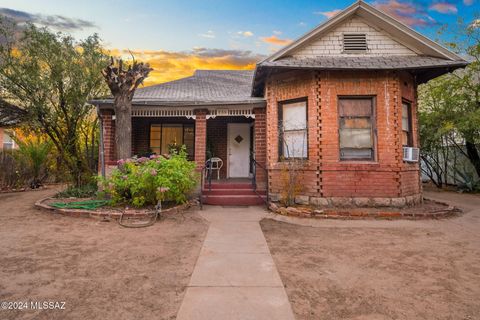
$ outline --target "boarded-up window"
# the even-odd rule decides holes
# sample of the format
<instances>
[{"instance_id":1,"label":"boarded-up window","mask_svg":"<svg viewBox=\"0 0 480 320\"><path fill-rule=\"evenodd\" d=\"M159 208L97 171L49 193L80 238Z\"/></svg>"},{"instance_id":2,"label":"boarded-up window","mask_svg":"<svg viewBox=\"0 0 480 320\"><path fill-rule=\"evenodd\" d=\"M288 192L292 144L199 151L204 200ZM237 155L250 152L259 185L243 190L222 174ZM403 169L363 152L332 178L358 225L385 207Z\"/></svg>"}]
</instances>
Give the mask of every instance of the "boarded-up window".
<instances>
[{"instance_id":1,"label":"boarded-up window","mask_svg":"<svg viewBox=\"0 0 480 320\"><path fill-rule=\"evenodd\" d=\"M373 98L339 98L339 125L340 147L340 160L374 160L374 117Z\"/></svg>"},{"instance_id":2,"label":"boarded-up window","mask_svg":"<svg viewBox=\"0 0 480 320\"><path fill-rule=\"evenodd\" d=\"M289 102L280 103L279 110L279 155L285 159L294 158L307 158L308 154L307 129L307 103L305 99L301 101Z\"/></svg>"},{"instance_id":3,"label":"boarded-up window","mask_svg":"<svg viewBox=\"0 0 480 320\"><path fill-rule=\"evenodd\" d=\"M413 146L412 131L412 123L411 104L403 101L402 106L402 142L403 146Z\"/></svg>"},{"instance_id":4,"label":"boarded-up window","mask_svg":"<svg viewBox=\"0 0 480 320\"><path fill-rule=\"evenodd\" d=\"M150 128L150 148L153 153L158 154L168 154L172 148L178 148L185 144L189 160L194 158L194 124L152 124Z\"/></svg>"}]
</instances>

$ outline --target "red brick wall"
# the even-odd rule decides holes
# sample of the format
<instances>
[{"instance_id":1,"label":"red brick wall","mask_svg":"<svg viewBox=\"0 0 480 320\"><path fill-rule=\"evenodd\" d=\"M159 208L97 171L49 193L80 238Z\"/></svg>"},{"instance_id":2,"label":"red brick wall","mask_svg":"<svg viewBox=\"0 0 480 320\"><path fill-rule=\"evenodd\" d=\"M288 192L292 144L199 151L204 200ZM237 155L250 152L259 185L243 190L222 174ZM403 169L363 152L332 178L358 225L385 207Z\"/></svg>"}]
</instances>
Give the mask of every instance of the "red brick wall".
<instances>
[{"instance_id":1,"label":"red brick wall","mask_svg":"<svg viewBox=\"0 0 480 320\"><path fill-rule=\"evenodd\" d=\"M401 102L402 96L415 103L415 86L412 78L392 72L358 72L324 71L320 72L304 71L289 72L270 76L266 85L267 113L267 162L270 169L269 180L271 193L278 193L282 187L280 180L280 170L283 164L278 161L278 102L291 99L306 97L308 102L308 163L301 179L303 188L301 195L317 197L400 197L419 193L419 171L418 164L405 164L402 160L401 131ZM375 96L376 103L375 107L377 135L376 150L376 160L368 162L340 161L339 156L338 115L338 98L342 95L362 95ZM417 121L415 116L414 123L414 132L417 132Z\"/></svg>"},{"instance_id":2,"label":"red brick wall","mask_svg":"<svg viewBox=\"0 0 480 320\"><path fill-rule=\"evenodd\" d=\"M202 168L204 166L206 159L206 140L207 126L206 128L207 122L206 117L208 110L200 109L195 111L196 118L195 123L195 160L198 168Z\"/></svg>"},{"instance_id":3,"label":"red brick wall","mask_svg":"<svg viewBox=\"0 0 480 320\"><path fill-rule=\"evenodd\" d=\"M104 157L106 165L115 165L117 161L115 151L115 121L116 120L112 119L113 114L113 110L102 110L101 112L103 129L104 151Z\"/></svg>"},{"instance_id":4,"label":"red brick wall","mask_svg":"<svg viewBox=\"0 0 480 320\"><path fill-rule=\"evenodd\" d=\"M262 167L266 168L267 153L266 150L267 145L266 138L266 108L257 108L253 110L255 115L254 130L254 138L255 158L260 167L256 167L256 173L257 185L259 189L265 189L267 181L267 175L265 171Z\"/></svg>"}]
</instances>

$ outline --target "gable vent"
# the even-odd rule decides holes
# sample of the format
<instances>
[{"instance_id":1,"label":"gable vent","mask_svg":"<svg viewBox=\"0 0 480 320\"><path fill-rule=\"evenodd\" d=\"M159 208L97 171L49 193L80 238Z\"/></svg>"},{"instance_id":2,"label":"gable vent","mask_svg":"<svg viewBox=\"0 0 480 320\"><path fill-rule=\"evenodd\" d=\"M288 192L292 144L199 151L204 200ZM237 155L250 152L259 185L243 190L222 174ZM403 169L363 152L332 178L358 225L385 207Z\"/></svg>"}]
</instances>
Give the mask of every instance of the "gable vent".
<instances>
[{"instance_id":1,"label":"gable vent","mask_svg":"<svg viewBox=\"0 0 480 320\"><path fill-rule=\"evenodd\" d=\"M367 45L366 34L350 33L345 33L347 34L343 34L343 46L344 52L364 52L368 50Z\"/></svg>"}]
</instances>

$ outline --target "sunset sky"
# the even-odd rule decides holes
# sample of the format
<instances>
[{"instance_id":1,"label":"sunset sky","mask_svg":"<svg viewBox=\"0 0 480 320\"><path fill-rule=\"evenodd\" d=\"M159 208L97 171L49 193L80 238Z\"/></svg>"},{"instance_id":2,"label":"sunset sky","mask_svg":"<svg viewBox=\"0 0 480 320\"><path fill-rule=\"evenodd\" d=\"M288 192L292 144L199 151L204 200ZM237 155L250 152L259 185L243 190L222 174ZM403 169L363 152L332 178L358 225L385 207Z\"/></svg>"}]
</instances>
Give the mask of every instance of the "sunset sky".
<instances>
[{"instance_id":1,"label":"sunset sky","mask_svg":"<svg viewBox=\"0 0 480 320\"><path fill-rule=\"evenodd\" d=\"M82 38L97 32L103 40L106 47L116 54L121 54L131 50L137 59L150 62L154 70L146 84L163 82L191 75L195 69L251 69L260 60L316 26L338 11L350 5L353 1L307 1L301 0L291 1L255 0L226 1L214 0L168 0L151 1L143 0L129 1L120 0L72 1L50 0L35 1L17 0L0 0L0 14L8 16L21 23L28 21L47 26L53 30L67 32L78 38ZM440 26L446 23L454 24L459 15L467 21L473 21L475 12L480 12L480 0L440 1L421 1L377 0L368 2L394 16L424 34L434 39L438 38L436 32Z\"/></svg>"}]
</instances>

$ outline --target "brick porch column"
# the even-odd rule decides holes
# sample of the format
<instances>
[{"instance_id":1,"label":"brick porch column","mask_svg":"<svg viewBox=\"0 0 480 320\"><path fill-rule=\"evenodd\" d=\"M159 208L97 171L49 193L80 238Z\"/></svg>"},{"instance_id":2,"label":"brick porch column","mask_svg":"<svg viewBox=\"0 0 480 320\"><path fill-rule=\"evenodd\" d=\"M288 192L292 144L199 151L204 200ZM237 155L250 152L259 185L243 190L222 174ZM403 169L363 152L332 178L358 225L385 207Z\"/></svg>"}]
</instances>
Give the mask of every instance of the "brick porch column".
<instances>
[{"instance_id":1,"label":"brick porch column","mask_svg":"<svg viewBox=\"0 0 480 320\"><path fill-rule=\"evenodd\" d=\"M107 166L112 165L116 165L116 160L117 162L115 151L115 121L112 116L114 115L113 110L101 110L102 123L103 127L104 152L105 165Z\"/></svg>"},{"instance_id":2,"label":"brick porch column","mask_svg":"<svg viewBox=\"0 0 480 320\"><path fill-rule=\"evenodd\" d=\"M206 159L206 143L207 125L207 121L206 116L209 110L203 109L195 110L195 114L196 118L195 123L195 154L194 158L198 169L203 167L205 163Z\"/></svg>"},{"instance_id":3,"label":"brick porch column","mask_svg":"<svg viewBox=\"0 0 480 320\"><path fill-rule=\"evenodd\" d=\"M264 168L266 168L266 108L254 108L253 111L255 115L254 132L255 156L256 161ZM262 168L258 167L256 169L257 184L260 189L266 189L267 185L266 186L267 181L266 172Z\"/></svg>"}]
</instances>

